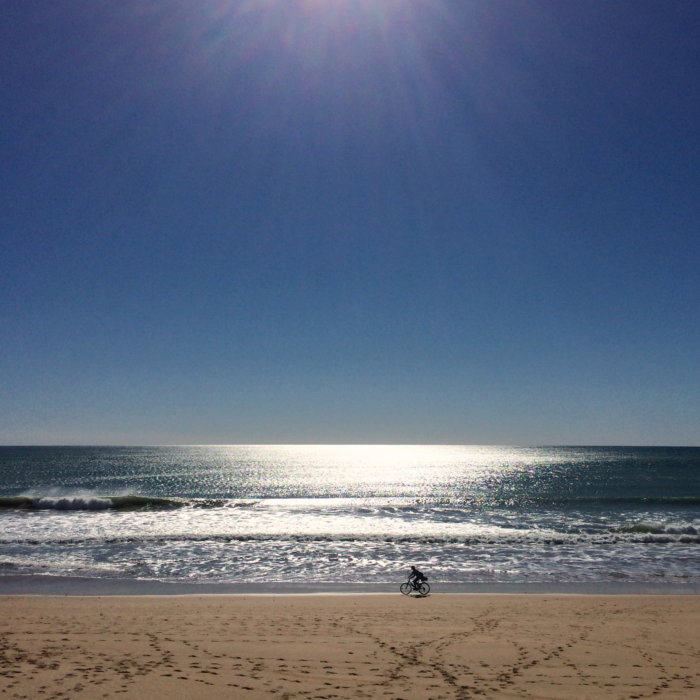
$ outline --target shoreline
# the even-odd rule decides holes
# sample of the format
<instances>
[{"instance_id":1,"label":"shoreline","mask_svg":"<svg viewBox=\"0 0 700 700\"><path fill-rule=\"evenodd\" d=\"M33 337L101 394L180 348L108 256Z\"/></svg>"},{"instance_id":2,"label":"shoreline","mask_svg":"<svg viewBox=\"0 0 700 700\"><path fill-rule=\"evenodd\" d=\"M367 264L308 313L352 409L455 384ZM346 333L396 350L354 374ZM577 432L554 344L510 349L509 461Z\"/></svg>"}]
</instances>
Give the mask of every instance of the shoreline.
<instances>
[{"instance_id":1,"label":"shoreline","mask_svg":"<svg viewBox=\"0 0 700 700\"><path fill-rule=\"evenodd\" d=\"M397 593L388 595L328 595L74 596L0 595L0 672L7 697L82 698L199 698L210 700L237 698L336 698L342 700L383 697L413 700L483 697L556 698L650 697L696 698L700 689L699 645L700 597L671 595L435 595L408 598Z\"/></svg>"},{"instance_id":2,"label":"shoreline","mask_svg":"<svg viewBox=\"0 0 700 700\"><path fill-rule=\"evenodd\" d=\"M272 595L400 595L398 589L402 581L375 583L299 583L293 582L195 583L129 579L115 579L16 574L0 576L0 596L125 596ZM700 596L700 583L687 583L589 582L469 583L447 583L431 580L431 595L605 595Z\"/></svg>"}]
</instances>

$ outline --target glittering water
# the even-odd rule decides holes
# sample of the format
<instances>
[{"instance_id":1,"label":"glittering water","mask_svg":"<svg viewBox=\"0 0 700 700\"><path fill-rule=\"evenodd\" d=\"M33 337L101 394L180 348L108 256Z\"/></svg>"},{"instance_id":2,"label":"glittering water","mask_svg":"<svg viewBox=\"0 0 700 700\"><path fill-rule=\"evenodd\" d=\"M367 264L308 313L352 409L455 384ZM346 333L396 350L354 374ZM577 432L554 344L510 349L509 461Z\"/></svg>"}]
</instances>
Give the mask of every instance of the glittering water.
<instances>
[{"instance_id":1,"label":"glittering water","mask_svg":"<svg viewBox=\"0 0 700 700\"><path fill-rule=\"evenodd\" d=\"M432 581L445 583L512 582L662 582L698 584L700 575L700 448L512 448L456 446L216 446L208 447L90 448L0 448L0 574L28 573L196 582L390 582L402 579L410 562L429 573Z\"/></svg>"}]
</instances>

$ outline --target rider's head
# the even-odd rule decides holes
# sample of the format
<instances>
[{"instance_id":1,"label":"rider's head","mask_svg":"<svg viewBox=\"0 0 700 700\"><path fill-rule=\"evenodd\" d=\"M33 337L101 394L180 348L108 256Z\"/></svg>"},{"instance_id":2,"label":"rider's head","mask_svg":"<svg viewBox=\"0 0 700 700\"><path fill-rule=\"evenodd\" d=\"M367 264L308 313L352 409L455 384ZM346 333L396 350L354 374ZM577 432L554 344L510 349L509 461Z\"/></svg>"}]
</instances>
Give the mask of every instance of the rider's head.
<instances>
[{"instance_id":1,"label":"rider's head","mask_svg":"<svg viewBox=\"0 0 700 700\"><path fill-rule=\"evenodd\" d=\"M413 565L411 565L411 570L415 570L415 566Z\"/></svg>"}]
</instances>

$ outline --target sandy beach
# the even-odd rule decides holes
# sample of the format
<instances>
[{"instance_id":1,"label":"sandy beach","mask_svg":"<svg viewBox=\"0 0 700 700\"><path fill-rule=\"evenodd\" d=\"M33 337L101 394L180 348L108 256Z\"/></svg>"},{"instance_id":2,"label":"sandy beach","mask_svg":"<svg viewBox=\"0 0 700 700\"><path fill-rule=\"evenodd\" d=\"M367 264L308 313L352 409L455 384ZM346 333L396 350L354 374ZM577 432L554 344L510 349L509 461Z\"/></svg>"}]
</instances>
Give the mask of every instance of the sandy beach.
<instances>
[{"instance_id":1,"label":"sandy beach","mask_svg":"<svg viewBox=\"0 0 700 700\"><path fill-rule=\"evenodd\" d=\"M331 698L592 698L697 697L700 692L700 598L696 596L502 595L431 595L423 599L393 595L148 596L5 596L0 599L0 695L4 698Z\"/></svg>"}]
</instances>

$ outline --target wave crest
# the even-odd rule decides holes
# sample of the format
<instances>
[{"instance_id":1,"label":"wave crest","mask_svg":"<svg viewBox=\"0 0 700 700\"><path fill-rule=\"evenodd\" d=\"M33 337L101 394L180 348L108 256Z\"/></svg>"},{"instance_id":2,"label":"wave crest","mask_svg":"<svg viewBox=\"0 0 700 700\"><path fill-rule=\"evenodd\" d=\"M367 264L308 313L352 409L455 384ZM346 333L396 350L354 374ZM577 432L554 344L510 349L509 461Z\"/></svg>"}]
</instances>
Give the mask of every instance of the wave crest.
<instances>
[{"instance_id":1,"label":"wave crest","mask_svg":"<svg viewBox=\"0 0 700 700\"><path fill-rule=\"evenodd\" d=\"M47 510L66 511L143 510L163 510L181 507L187 502L178 499L162 498L135 495L113 496L83 495L64 495L60 496L27 496L5 497L0 498L0 510Z\"/></svg>"}]
</instances>

